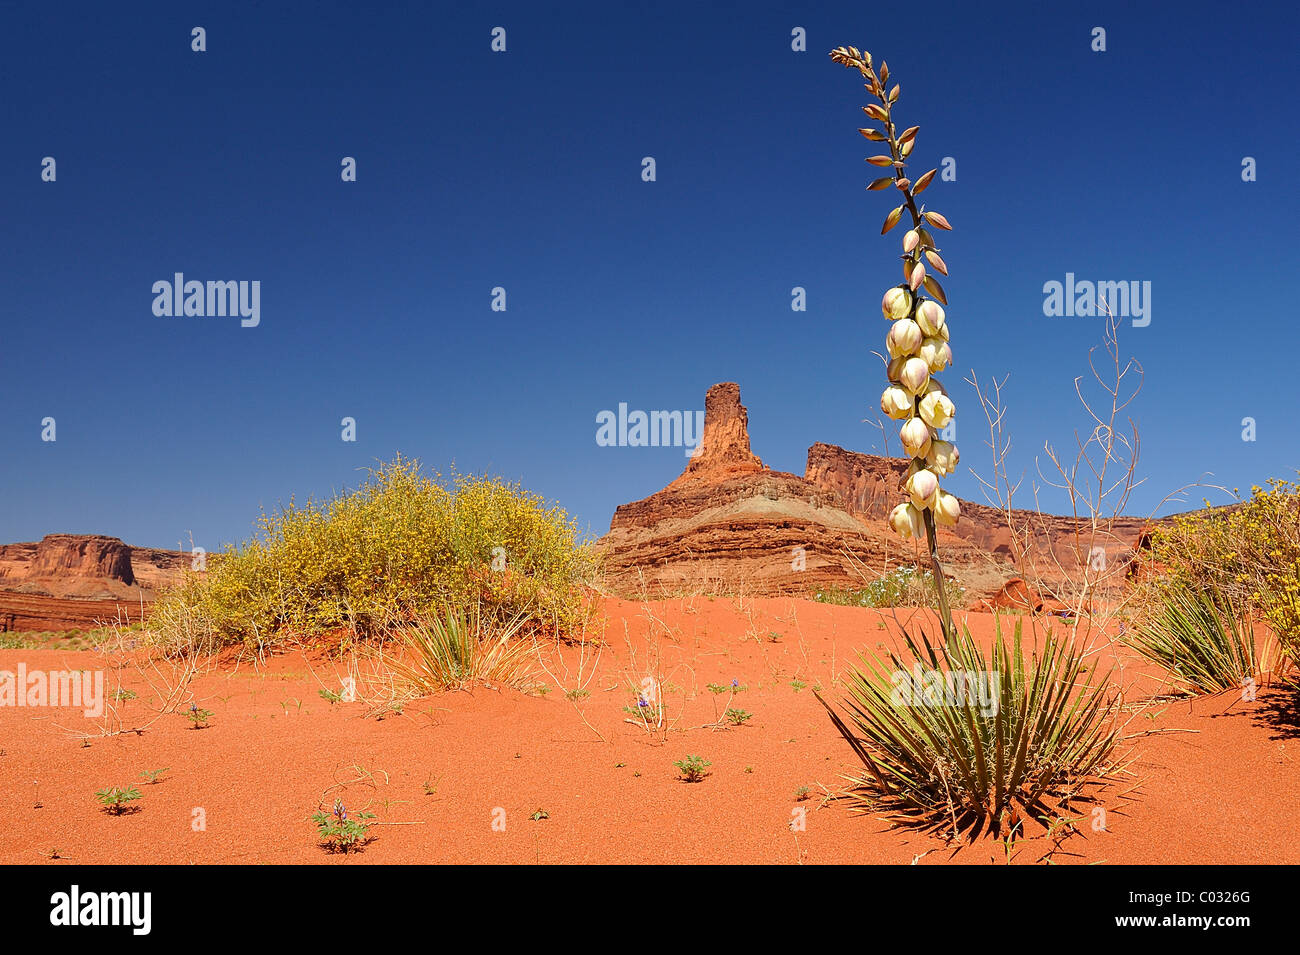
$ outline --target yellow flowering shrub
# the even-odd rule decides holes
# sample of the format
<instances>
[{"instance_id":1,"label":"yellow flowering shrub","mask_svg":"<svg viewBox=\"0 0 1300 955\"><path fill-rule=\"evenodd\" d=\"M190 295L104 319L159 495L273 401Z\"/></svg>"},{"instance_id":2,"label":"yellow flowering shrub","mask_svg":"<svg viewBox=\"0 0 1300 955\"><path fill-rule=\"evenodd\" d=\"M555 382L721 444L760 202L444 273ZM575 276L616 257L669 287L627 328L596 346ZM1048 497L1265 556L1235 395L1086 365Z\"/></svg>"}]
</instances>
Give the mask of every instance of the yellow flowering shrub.
<instances>
[{"instance_id":1,"label":"yellow flowering shrub","mask_svg":"<svg viewBox=\"0 0 1300 955\"><path fill-rule=\"evenodd\" d=\"M522 611L533 624L561 634L580 625L588 608L583 586L595 571L591 550L566 512L516 484L486 477L454 475L450 482L422 475L418 462L400 458L373 471L359 489L323 502L294 503L259 519L255 538L214 557L206 575L190 575L181 586L163 595L154 608L152 626L162 641L221 645L237 641L263 646L285 635L311 636L344 627L364 636L385 622L433 612L477 607L485 617L505 621Z\"/></svg>"},{"instance_id":2,"label":"yellow flowering shrub","mask_svg":"<svg viewBox=\"0 0 1300 955\"><path fill-rule=\"evenodd\" d=\"M1183 515L1153 535L1151 553L1142 559L1153 565L1146 584L1147 596L1158 596L1162 587L1183 582L1199 590L1220 593L1237 606L1253 606L1277 633L1281 645L1293 661L1300 661L1300 483L1273 478L1266 488L1253 487L1251 499L1227 509Z\"/></svg>"}]
</instances>

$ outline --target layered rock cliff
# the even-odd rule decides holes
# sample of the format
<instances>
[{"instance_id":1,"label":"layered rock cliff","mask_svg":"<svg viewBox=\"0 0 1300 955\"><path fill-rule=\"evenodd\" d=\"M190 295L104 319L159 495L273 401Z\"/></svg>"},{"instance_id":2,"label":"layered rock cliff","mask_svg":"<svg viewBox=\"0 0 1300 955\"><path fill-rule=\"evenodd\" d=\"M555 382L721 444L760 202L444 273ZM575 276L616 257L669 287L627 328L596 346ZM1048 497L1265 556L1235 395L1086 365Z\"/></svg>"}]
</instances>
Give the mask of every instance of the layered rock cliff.
<instances>
[{"instance_id":1,"label":"layered rock cliff","mask_svg":"<svg viewBox=\"0 0 1300 955\"><path fill-rule=\"evenodd\" d=\"M915 549L887 534L882 522L859 520L875 500L896 499L898 478L892 462L860 456L860 460L828 445L815 446L805 476L770 470L750 450L747 415L736 383L721 383L710 388L706 396L704 432L699 448L680 477L651 497L617 507L603 544L607 580L616 593L633 596L688 592L805 593L826 587L857 588L899 566L916 564ZM986 587L1001 587L1007 576L993 568L974 547L954 538L949 559Z\"/></svg>"},{"instance_id":2,"label":"layered rock cliff","mask_svg":"<svg viewBox=\"0 0 1300 955\"><path fill-rule=\"evenodd\" d=\"M810 447L803 476L768 469L750 449L747 415L736 383L721 383L708 389L703 440L683 473L659 493L617 508L603 543L608 579L616 592L633 595L693 590L737 590L757 594L804 592L827 586L858 587L900 565L928 564L927 557L889 533L884 519L901 498L900 488L908 461L858 453L820 442ZM1037 589L1030 603L1043 604L1088 562L1108 569L1107 586L1119 586L1135 545L1152 522L1123 517L1094 528L1089 521L1022 510L1002 511L976 502L962 501L962 519L956 529L941 529L939 537L945 568L967 587L957 604L1003 601L1026 586L1014 583L1021 573L1031 577Z\"/></svg>"},{"instance_id":3,"label":"layered rock cliff","mask_svg":"<svg viewBox=\"0 0 1300 955\"><path fill-rule=\"evenodd\" d=\"M957 527L943 532L941 538L953 536L967 542L997 561L1012 564L1033 576L1049 589L1061 585L1067 576L1076 575L1083 563L1092 563L1095 578L1108 569L1122 571L1143 535L1162 522L1130 517L1119 517L1094 523L1083 518L1042 514L1022 509L1001 510L978 502L962 500L962 517ZM909 462L847 451L839 447L818 443L810 448L805 476L810 483L836 495L837 503L854 516L869 521L883 521L900 498L897 489ZM1117 584L1123 574L1107 574Z\"/></svg>"},{"instance_id":4,"label":"layered rock cliff","mask_svg":"<svg viewBox=\"0 0 1300 955\"><path fill-rule=\"evenodd\" d=\"M130 547L117 538L100 535L49 534L40 541L0 545L0 630L61 630L92 627L105 620L139 620L159 589L180 581L192 558L179 551Z\"/></svg>"}]
</instances>

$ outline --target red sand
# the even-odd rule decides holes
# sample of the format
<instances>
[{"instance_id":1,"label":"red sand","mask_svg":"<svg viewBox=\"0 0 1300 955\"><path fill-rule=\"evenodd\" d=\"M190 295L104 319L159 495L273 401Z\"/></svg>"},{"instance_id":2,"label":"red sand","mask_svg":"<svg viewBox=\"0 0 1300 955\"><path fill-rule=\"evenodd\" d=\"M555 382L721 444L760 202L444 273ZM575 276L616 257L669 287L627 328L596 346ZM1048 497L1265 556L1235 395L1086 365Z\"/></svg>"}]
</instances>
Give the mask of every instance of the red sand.
<instances>
[{"instance_id":1,"label":"red sand","mask_svg":"<svg viewBox=\"0 0 1300 955\"><path fill-rule=\"evenodd\" d=\"M810 691L819 683L833 701L842 694L832 683L859 647L875 647L894 629L890 614L789 599L746 600L697 597L644 604L607 600L604 647L584 699L575 707L558 688L543 696L487 688L428 696L379 721L362 702L330 704L317 694L322 685L336 690L342 666L320 653L280 655L261 668L224 665L196 678L190 689L199 705L214 712L209 729L196 730L178 713L157 718L141 735L94 736L84 748L79 734L99 732L98 722L72 709L0 707L0 786L8 819L0 863L49 862L50 850L72 863L814 863L1004 862L1003 844L986 838L968 846L891 828L879 817L851 813L845 800L826 801L821 786L838 791L842 774L860 769ZM1094 833L1087 822L1051 856L1056 863L1293 863L1299 860L1300 728L1278 716L1284 694L1265 691L1252 704L1227 696L1153 705L1129 724L1133 748L1135 780L1122 781L1106 795L1107 831ZM377 814L376 839L360 853L330 856L317 845L309 815L336 797ZM671 727L664 740L624 721L634 686L651 671L657 643ZM0 669L101 669L105 658L92 651L0 651ZM137 667L121 669L121 683L139 695L119 708L128 726L149 721L155 693ZM708 728L726 699L705 689L735 679L748 687L731 704L754 714L745 726ZM138 812L113 817L100 810L93 793L106 786L135 784L143 795ZM1135 702L1160 689L1152 671L1121 655L1116 678ZM689 753L711 760L710 775L695 785L680 781L673 763ZM1014 862L1037 863L1052 846L1033 834L1014 848ZM553 672L578 666L575 648L548 660ZM969 615L973 632L991 634L992 616ZM170 767L155 786L142 781L141 772ZM806 810L806 830L791 831L794 809ZM206 830L192 827L196 807L206 816Z\"/></svg>"}]
</instances>

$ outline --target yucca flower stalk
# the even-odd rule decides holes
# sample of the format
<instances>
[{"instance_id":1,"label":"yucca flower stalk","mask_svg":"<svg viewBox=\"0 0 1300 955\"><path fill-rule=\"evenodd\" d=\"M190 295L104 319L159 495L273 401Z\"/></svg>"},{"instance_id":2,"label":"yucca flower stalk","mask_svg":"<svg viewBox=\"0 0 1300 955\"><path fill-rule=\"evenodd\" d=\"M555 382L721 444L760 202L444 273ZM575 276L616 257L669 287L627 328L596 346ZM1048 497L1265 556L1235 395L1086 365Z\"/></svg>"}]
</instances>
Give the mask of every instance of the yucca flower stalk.
<instances>
[{"instance_id":1,"label":"yucca flower stalk","mask_svg":"<svg viewBox=\"0 0 1300 955\"><path fill-rule=\"evenodd\" d=\"M936 376L952 362L944 289L929 271L949 274L928 227L949 231L947 218L916 203L937 172L931 169L912 184L905 164L915 145L918 126L897 132L893 114L900 87L887 88L890 70L883 61L877 75L869 53L842 47L831 52L833 61L858 70L876 101L863 109L881 127L858 130L870 141L888 143L889 153L867 158L869 163L893 172L870 183L868 190L897 189L903 201L885 217L882 235L897 227L906 211L913 222L902 241L903 282L885 292L880 305L890 327L887 339L889 384L881 398L882 411L901 423L899 436L910 463L900 488L907 498L890 513L890 523L905 539L926 537L943 640L932 642L922 629L916 637L904 627L904 652L862 653L843 678L849 694L842 704L847 720L814 692L867 771L849 779L862 808L887 813L895 822L935 829L955 837L961 833L1015 838L1029 819L1050 826L1070 823L1071 803L1092 798L1120 768L1114 755L1119 738L1116 695L1068 635L1057 637L1049 627L1042 638L1023 643L1020 621L1008 640L997 617L992 650L987 653L966 627L954 627L937 550L936 525L956 526L961 504L938 481L958 467L958 450L939 436L957 410Z\"/></svg>"},{"instance_id":2,"label":"yucca flower stalk","mask_svg":"<svg viewBox=\"0 0 1300 955\"><path fill-rule=\"evenodd\" d=\"M895 188L903 201L886 216L881 235L895 229L906 212L912 222L902 241L903 282L885 292L881 304L884 315L891 323L886 343L890 359L887 370L890 383L881 398L882 411L890 418L902 421L899 438L911 460L904 486L908 499L895 506L888 522L903 538L925 537L937 586L938 610L945 638L952 638L954 630L937 549L936 523L955 527L961 514L958 500L939 486L938 478L955 470L959 455L953 443L940 440L939 433L951 420L957 409L935 376L953 363L945 312L946 294L932 272L948 276L948 268L928 227L950 232L951 226L944 215L917 205L916 199L931 183L938 169L932 169L913 182L906 173L907 161L916 144L918 125L898 131L892 114L901 89L898 83L889 88L889 67L883 60L877 74L870 53L842 46L829 54L834 62L859 71L875 101L862 109L880 128L869 126L858 130L867 140L886 144L890 153L867 157L867 163L892 172L872 181L866 188L873 191Z\"/></svg>"}]
</instances>

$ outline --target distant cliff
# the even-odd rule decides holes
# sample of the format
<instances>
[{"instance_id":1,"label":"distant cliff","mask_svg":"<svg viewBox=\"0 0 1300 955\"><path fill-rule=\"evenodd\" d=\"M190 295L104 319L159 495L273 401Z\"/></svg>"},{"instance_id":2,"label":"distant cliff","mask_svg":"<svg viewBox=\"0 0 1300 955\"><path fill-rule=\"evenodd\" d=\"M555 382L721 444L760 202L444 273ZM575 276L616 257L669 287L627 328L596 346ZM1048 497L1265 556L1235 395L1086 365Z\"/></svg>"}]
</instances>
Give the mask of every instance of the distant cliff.
<instances>
[{"instance_id":1,"label":"distant cliff","mask_svg":"<svg viewBox=\"0 0 1300 955\"><path fill-rule=\"evenodd\" d=\"M160 588L180 581L191 562L190 555L177 551L130 547L117 538L100 535L49 534L40 541L0 545L0 631L81 629L93 626L100 621L117 619L138 620Z\"/></svg>"},{"instance_id":2,"label":"distant cliff","mask_svg":"<svg viewBox=\"0 0 1300 955\"><path fill-rule=\"evenodd\" d=\"M617 508L603 544L608 580L623 595L715 589L761 594L805 592L823 586L858 587L898 566L916 564L915 548L894 536L885 525L888 512L904 497L899 489L909 461L857 453L819 442L809 449L804 476L770 470L750 449L747 415L736 383L719 383L707 392L704 431L700 446L682 474L659 493ZM1022 510L1002 511L976 502L962 501L962 518L957 528L939 530L944 567L966 586L965 604L994 599L1025 569L1048 594L1087 562L1121 571L1153 522L1124 516L1095 531L1087 521ZM1025 542L1025 554L1016 554L1016 540ZM1117 584L1124 575L1108 575Z\"/></svg>"}]
</instances>

